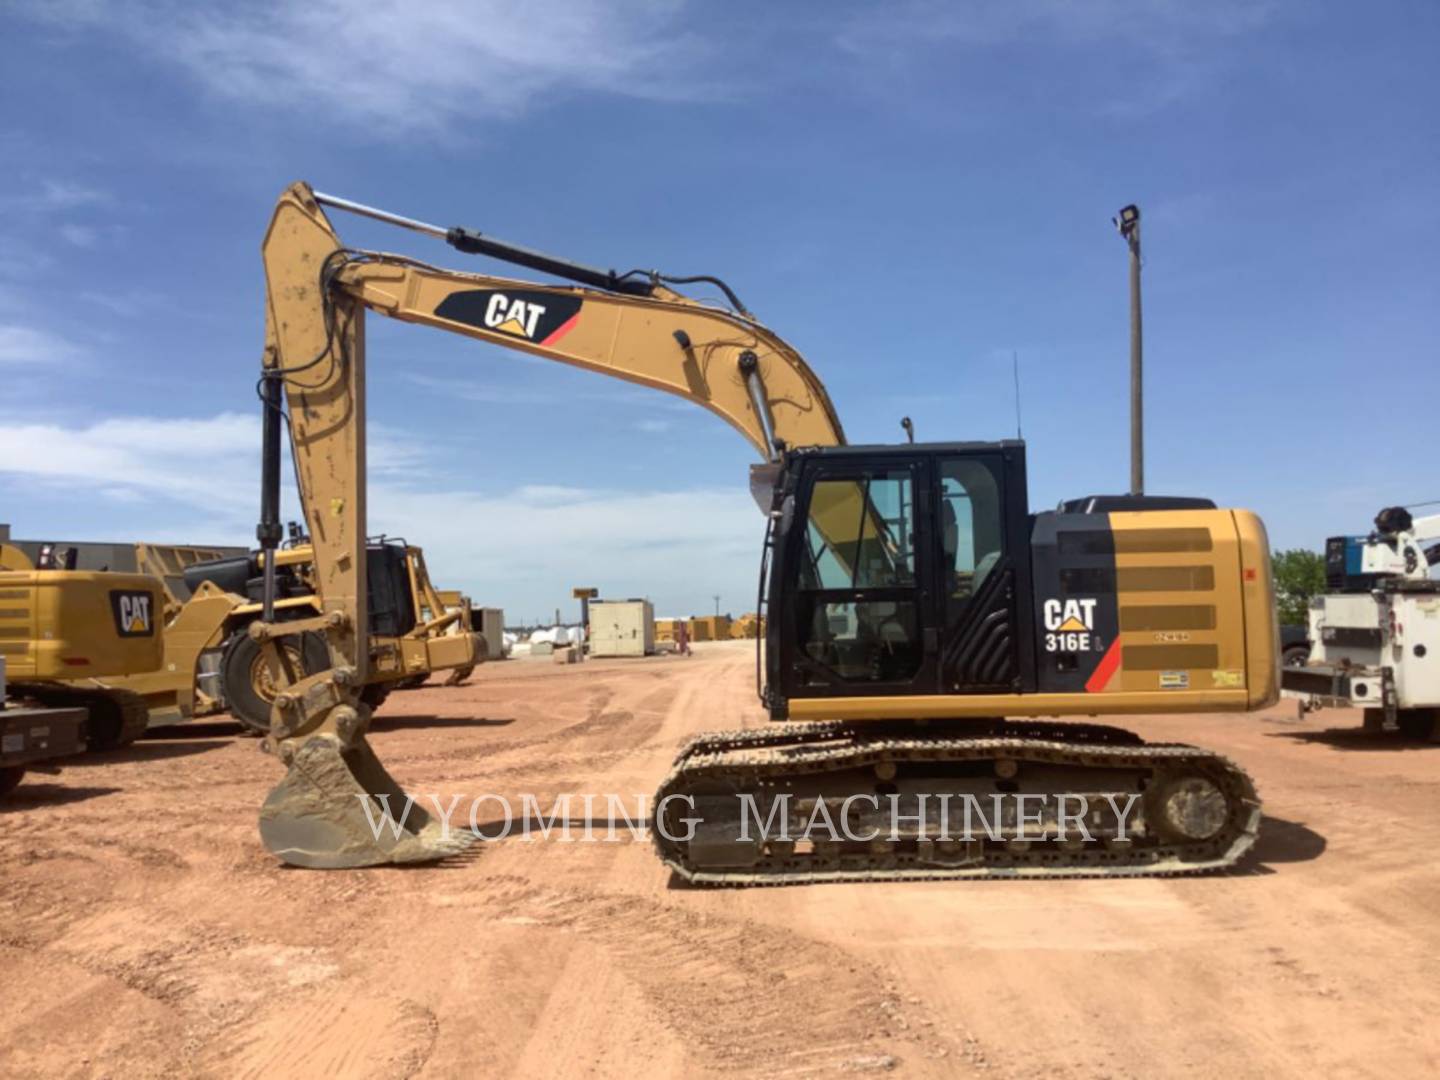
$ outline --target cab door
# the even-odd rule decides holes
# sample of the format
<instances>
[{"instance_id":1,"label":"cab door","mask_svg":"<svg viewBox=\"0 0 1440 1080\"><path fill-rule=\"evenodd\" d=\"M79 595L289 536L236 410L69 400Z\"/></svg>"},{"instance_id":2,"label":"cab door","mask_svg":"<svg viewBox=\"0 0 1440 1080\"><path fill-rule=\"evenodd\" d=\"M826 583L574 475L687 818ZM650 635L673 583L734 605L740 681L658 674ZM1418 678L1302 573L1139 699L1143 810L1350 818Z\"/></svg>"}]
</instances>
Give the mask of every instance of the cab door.
<instances>
[{"instance_id":1,"label":"cab door","mask_svg":"<svg viewBox=\"0 0 1440 1080\"><path fill-rule=\"evenodd\" d=\"M787 696L799 698L933 693L936 685L936 638L930 620L933 605L930 585L932 545L927 544L930 480L926 457L887 454L868 459L814 462L800 482L785 562L791 567L783 610L772 614L789 620L789 633L782 635L782 680Z\"/></svg>"},{"instance_id":2,"label":"cab door","mask_svg":"<svg viewBox=\"0 0 1440 1080\"><path fill-rule=\"evenodd\" d=\"M934 604L933 620L939 631L938 692L951 694L1017 692L1033 685L1033 644L1030 640L1028 606L1019 601L1029 594L1030 569L1023 453L1018 447L992 447L977 451L938 451L933 461L935 511Z\"/></svg>"}]
</instances>

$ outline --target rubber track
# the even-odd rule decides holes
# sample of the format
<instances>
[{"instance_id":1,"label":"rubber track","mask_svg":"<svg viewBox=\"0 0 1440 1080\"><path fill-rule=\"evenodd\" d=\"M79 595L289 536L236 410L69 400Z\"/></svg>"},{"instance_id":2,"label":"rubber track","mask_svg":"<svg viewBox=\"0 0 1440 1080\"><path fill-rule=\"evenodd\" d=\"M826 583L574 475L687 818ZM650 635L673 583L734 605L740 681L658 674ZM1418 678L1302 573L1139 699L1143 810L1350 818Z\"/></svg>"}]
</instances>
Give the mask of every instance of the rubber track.
<instances>
[{"instance_id":1,"label":"rubber track","mask_svg":"<svg viewBox=\"0 0 1440 1080\"><path fill-rule=\"evenodd\" d=\"M914 737L912 724L908 738L866 734L874 726L829 722L788 724L776 727L701 734L681 749L673 769L656 793L654 805L702 780L729 781L739 792L787 778L873 765L879 761L914 762L989 759L1001 756L1081 767L1141 768L1178 763L1201 769L1223 789L1235 807L1223 833L1202 843L1143 848L1121 854L1093 844L1094 849L1068 854L1040 844L1028 852L986 851L985 864L950 867L922 864L912 856L883 856L884 864L870 868L855 865L858 853L846 852L844 866L809 867L807 856L762 856L756 868L705 870L687 865L682 845L665 840L657 824L651 829L660 859L685 880L696 884L752 886L838 881L883 881L947 879L1172 876L1214 872L1234 866L1256 841L1261 814L1258 796L1248 774L1218 754L1182 744L1145 744L1130 732L1105 726L1021 721L997 725L997 734L962 737Z\"/></svg>"},{"instance_id":2,"label":"rubber track","mask_svg":"<svg viewBox=\"0 0 1440 1080\"><path fill-rule=\"evenodd\" d=\"M93 708L96 702L113 703L120 709L121 721L118 737L112 742L99 742L89 737L87 724L87 751L102 751L120 748L133 744L148 728L149 710L144 697L132 691L110 687L76 687L45 683L26 683L24 687L24 694L45 706Z\"/></svg>"}]
</instances>

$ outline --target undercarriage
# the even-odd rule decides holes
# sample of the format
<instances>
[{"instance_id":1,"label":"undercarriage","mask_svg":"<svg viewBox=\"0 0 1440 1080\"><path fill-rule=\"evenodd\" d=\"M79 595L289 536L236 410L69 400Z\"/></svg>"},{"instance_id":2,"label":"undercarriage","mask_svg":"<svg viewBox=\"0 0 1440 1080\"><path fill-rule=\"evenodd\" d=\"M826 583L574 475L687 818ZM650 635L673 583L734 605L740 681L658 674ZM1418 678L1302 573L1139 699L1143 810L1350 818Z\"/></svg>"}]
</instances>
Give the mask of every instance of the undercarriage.
<instances>
[{"instance_id":1,"label":"undercarriage","mask_svg":"<svg viewBox=\"0 0 1440 1080\"><path fill-rule=\"evenodd\" d=\"M1190 874L1231 868L1256 841L1261 810L1253 783L1242 770L1214 753L1182 744L1149 744L1123 729L1085 724L985 721L947 725L814 723L701 735L686 745L656 796L653 835L661 858L680 876L695 884L750 885L846 880L1007 877L1100 877Z\"/></svg>"}]
</instances>

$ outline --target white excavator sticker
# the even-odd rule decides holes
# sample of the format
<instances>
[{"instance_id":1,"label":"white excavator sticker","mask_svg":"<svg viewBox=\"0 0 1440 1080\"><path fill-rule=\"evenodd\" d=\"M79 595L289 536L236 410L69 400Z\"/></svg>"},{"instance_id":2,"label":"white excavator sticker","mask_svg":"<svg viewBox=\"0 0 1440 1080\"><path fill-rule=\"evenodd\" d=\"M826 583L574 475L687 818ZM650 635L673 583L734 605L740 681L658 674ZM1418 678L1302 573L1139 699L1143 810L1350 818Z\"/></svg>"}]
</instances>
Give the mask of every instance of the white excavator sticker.
<instances>
[{"instance_id":1,"label":"white excavator sticker","mask_svg":"<svg viewBox=\"0 0 1440 1080\"><path fill-rule=\"evenodd\" d=\"M153 632L153 597L149 592L139 591L113 590L110 594L112 610L117 631L121 637L150 636Z\"/></svg>"},{"instance_id":2,"label":"white excavator sticker","mask_svg":"<svg viewBox=\"0 0 1440 1080\"><path fill-rule=\"evenodd\" d=\"M1072 598L1063 600L1051 598L1044 601L1042 607L1043 618L1046 631L1045 646L1048 652L1087 652L1099 646L1094 637L1094 614L1098 600L1091 598L1082 599Z\"/></svg>"},{"instance_id":3,"label":"white excavator sticker","mask_svg":"<svg viewBox=\"0 0 1440 1080\"><path fill-rule=\"evenodd\" d=\"M487 326L500 331L533 339L539 318L546 312L546 306L517 299L511 300L505 293L495 292L490 298L486 308L485 321Z\"/></svg>"}]
</instances>

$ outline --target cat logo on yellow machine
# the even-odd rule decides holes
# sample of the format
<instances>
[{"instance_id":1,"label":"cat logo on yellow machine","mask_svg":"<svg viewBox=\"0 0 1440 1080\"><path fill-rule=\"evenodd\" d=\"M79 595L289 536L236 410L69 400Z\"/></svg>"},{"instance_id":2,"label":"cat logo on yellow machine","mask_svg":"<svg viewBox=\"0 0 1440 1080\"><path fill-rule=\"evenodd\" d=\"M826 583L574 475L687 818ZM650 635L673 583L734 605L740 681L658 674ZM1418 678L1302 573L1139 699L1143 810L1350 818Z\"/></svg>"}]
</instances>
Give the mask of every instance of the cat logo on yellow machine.
<instances>
[{"instance_id":1,"label":"cat logo on yellow machine","mask_svg":"<svg viewBox=\"0 0 1440 1080\"><path fill-rule=\"evenodd\" d=\"M149 636L153 633L153 597L151 593L143 591L115 590L110 595L112 610L118 634L122 637Z\"/></svg>"},{"instance_id":2,"label":"cat logo on yellow machine","mask_svg":"<svg viewBox=\"0 0 1440 1080\"><path fill-rule=\"evenodd\" d=\"M542 346L553 347L577 326L583 304L582 297L573 293L517 288L457 290L446 297L435 309L434 314L441 319L482 329Z\"/></svg>"},{"instance_id":3,"label":"cat logo on yellow machine","mask_svg":"<svg viewBox=\"0 0 1440 1080\"><path fill-rule=\"evenodd\" d=\"M498 331L529 339L534 337L539 320L546 310L545 306L517 298L512 300L504 293L496 292L491 295L486 308L485 321L487 326Z\"/></svg>"}]
</instances>

